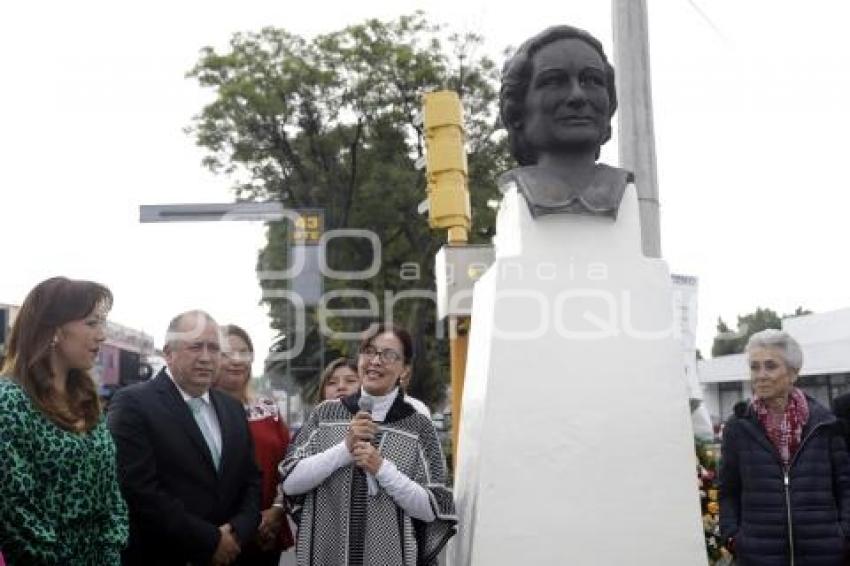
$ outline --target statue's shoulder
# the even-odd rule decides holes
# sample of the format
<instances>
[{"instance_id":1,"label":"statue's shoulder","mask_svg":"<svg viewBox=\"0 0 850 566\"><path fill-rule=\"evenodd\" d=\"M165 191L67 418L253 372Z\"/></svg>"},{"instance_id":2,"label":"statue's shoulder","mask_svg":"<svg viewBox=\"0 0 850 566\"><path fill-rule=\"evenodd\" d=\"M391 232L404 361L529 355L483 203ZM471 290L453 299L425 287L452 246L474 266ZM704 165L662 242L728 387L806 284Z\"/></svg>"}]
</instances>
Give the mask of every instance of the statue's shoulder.
<instances>
[{"instance_id":1,"label":"statue's shoulder","mask_svg":"<svg viewBox=\"0 0 850 566\"><path fill-rule=\"evenodd\" d=\"M514 188L524 196L532 216L536 217L547 214L561 214L565 213L598 216L606 216L616 219L619 206L627 185L634 182L634 176L629 170L598 163L579 177L567 177L549 168L534 165L516 168L503 173L499 178L498 183L500 190L505 193Z\"/></svg>"},{"instance_id":2,"label":"statue's shoulder","mask_svg":"<svg viewBox=\"0 0 850 566\"><path fill-rule=\"evenodd\" d=\"M619 188L620 190L624 190L625 186L630 183L634 183L634 175L631 171L621 168L612 166L602 163L597 163L595 169L595 183Z\"/></svg>"},{"instance_id":3,"label":"statue's shoulder","mask_svg":"<svg viewBox=\"0 0 850 566\"><path fill-rule=\"evenodd\" d=\"M504 172L500 175L497 181L498 188L502 193L506 193L510 190L514 188L524 193L527 192L529 187L535 185L539 182L541 176L545 175L545 170L537 166L526 166L515 168Z\"/></svg>"}]
</instances>

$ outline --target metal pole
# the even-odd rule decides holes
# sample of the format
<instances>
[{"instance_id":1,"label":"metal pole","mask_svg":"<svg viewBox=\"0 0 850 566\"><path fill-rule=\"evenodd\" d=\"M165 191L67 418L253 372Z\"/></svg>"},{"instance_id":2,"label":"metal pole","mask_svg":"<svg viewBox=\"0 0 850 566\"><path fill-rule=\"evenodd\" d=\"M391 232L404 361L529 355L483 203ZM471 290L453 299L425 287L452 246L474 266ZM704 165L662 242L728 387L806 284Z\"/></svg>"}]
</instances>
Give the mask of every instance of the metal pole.
<instances>
[{"instance_id":1,"label":"metal pole","mask_svg":"<svg viewBox=\"0 0 850 566\"><path fill-rule=\"evenodd\" d=\"M647 12L646 0L612 0L612 13L614 44L614 61L617 74L617 91L619 106L619 149L620 167L634 171L639 201L643 252L646 257L661 257L658 193L652 105Z\"/></svg>"},{"instance_id":2,"label":"metal pole","mask_svg":"<svg viewBox=\"0 0 850 566\"><path fill-rule=\"evenodd\" d=\"M458 458L458 441L466 363L468 348L468 336L472 318L468 316L449 316L449 323L450 353L451 384L452 398L451 396L452 418L451 427L453 467L456 474Z\"/></svg>"}]
</instances>

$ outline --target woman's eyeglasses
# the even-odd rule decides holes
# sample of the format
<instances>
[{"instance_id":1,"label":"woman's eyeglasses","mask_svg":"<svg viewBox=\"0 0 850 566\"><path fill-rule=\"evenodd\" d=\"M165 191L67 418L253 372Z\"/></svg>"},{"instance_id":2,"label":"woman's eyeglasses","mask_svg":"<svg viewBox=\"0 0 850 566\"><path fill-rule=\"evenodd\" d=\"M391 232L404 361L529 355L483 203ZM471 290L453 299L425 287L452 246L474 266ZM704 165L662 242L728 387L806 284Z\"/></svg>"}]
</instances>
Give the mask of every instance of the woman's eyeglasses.
<instances>
[{"instance_id":1,"label":"woman's eyeglasses","mask_svg":"<svg viewBox=\"0 0 850 566\"><path fill-rule=\"evenodd\" d=\"M378 355L381 361L388 364L396 363L402 359L402 355L394 350L390 349L379 350L373 346L367 346L361 349L360 354L368 358L372 358L376 355Z\"/></svg>"}]
</instances>

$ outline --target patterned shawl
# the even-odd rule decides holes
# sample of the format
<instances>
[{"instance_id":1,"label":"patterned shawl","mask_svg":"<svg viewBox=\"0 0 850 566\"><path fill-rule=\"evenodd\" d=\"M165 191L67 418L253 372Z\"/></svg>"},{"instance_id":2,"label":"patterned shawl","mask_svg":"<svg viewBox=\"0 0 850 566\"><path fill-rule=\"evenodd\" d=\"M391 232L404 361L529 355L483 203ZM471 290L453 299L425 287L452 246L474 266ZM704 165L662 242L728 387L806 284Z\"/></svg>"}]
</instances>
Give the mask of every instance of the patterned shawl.
<instances>
[{"instance_id":1,"label":"patterned shawl","mask_svg":"<svg viewBox=\"0 0 850 566\"><path fill-rule=\"evenodd\" d=\"M437 434L429 418L418 413L398 395L379 428L377 443L382 457L391 460L400 471L428 490L435 520L427 523L408 516L382 488L376 496L366 496L364 476L352 463L337 470L315 489L301 496L288 496L294 506L301 507L296 552L298 566L328 565L397 566L429 566L436 563L437 555L456 530L457 519L452 493L446 486L447 471ZM298 434L280 468L282 481L286 478L302 459L324 451L343 441L351 420L358 410L359 392L340 401L326 401L316 407Z\"/></svg>"},{"instance_id":2,"label":"patterned shawl","mask_svg":"<svg viewBox=\"0 0 850 566\"><path fill-rule=\"evenodd\" d=\"M783 464L787 467L799 447L802 440L802 430L809 417L809 408L804 393L797 388L792 388L784 413L780 414L773 413L769 410L765 401L757 398L753 402L753 406L759 421L771 442L780 454Z\"/></svg>"}]
</instances>

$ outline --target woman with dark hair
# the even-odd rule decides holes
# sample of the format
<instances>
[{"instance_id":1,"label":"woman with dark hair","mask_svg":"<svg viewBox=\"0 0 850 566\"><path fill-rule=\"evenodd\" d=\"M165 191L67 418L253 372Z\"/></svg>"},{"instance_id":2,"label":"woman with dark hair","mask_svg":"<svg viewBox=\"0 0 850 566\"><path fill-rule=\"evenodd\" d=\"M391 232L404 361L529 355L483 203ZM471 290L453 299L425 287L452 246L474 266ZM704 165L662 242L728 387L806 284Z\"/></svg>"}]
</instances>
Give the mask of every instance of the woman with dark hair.
<instances>
[{"instance_id":1,"label":"woman with dark hair","mask_svg":"<svg viewBox=\"0 0 850 566\"><path fill-rule=\"evenodd\" d=\"M317 393L319 402L330 400L339 399L354 394L359 390L360 384L360 380L357 370L357 364L353 361L345 357L341 357L334 360L327 365L321 375Z\"/></svg>"},{"instance_id":2,"label":"woman with dark hair","mask_svg":"<svg viewBox=\"0 0 850 566\"><path fill-rule=\"evenodd\" d=\"M298 435L281 469L284 490L302 509L296 552L299 566L331 564L343 566L414 566L435 564L439 552L454 533L457 520L452 495L446 486L447 471L437 434L429 418L418 413L405 400L399 384L403 375L412 371L413 353L411 336L402 328L391 325L373 325L363 336L357 363L362 385L358 394L323 403L316 407Z\"/></svg>"},{"instance_id":3,"label":"woman with dark hair","mask_svg":"<svg viewBox=\"0 0 850 566\"><path fill-rule=\"evenodd\" d=\"M221 363L215 384L216 388L232 396L243 404L253 440L256 463L262 474L261 522L254 540L246 542L240 554L240 564L260 566L277 566L282 552L295 544L286 516L284 494L279 489L278 466L286 453L290 440L289 430L273 397L254 394L250 389L251 368L254 358L254 347L248 333L240 327L232 324L221 328L224 339Z\"/></svg>"},{"instance_id":4,"label":"woman with dark hair","mask_svg":"<svg viewBox=\"0 0 850 566\"><path fill-rule=\"evenodd\" d=\"M127 508L120 494L116 474L115 448L102 416L95 383L89 374L105 336L106 316L112 305L112 294L107 288L96 283L57 277L39 283L26 298L12 327L0 388L0 545L9 565L47 564L76 565L117 565L128 535Z\"/></svg>"}]
</instances>

